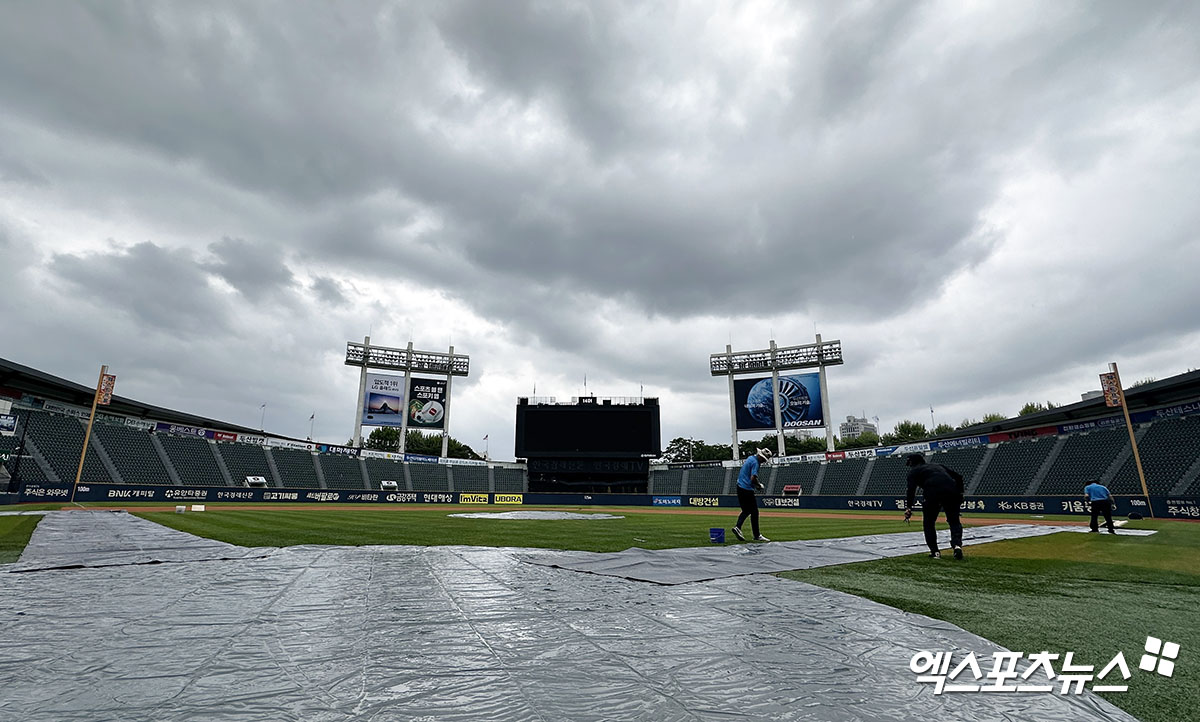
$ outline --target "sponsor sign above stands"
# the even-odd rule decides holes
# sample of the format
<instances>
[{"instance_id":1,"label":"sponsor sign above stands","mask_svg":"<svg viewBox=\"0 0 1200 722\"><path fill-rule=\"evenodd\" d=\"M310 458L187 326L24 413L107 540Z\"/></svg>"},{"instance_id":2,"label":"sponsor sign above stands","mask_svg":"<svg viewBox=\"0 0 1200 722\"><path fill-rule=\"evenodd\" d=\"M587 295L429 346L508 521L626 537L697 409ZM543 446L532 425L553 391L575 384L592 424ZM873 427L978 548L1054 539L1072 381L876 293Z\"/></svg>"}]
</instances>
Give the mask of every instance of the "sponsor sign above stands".
<instances>
[{"instance_id":1,"label":"sponsor sign above stands","mask_svg":"<svg viewBox=\"0 0 1200 722\"><path fill-rule=\"evenodd\" d=\"M246 443L261 446L265 446L267 442L267 436L240 433L235 435L235 440L241 443Z\"/></svg>"},{"instance_id":2,"label":"sponsor sign above stands","mask_svg":"<svg viewBox=\"0 0 1200 722\"><path fill-rule=\"evenodd\" d=\"M155 422L148 420L128 417L124 417L124 425L137 430L148 431L155 428Z\"/></svg>"},{"instance_id":3,"label":"sponsor sign above stands","mask_svg":"<svg viewBox=\"0 0 1200 722\"><path fill-rule=\"evenodd\" d=\"M7 414L0 414L0 434L11 435L15 434L17 417L15 415Z\"/></svg>"},{"instance_id":4,"label":"sponsor sign above stands","mask_svg":"<svg viewBox=\"0 0 1200 722\"><path fill-rule=\"evenodd\" d=\"M436 456L424 455L408 453L403 454L403 461L409 462L428 463L438 463L440 457Z\"/></svg>"},{"instance_id":5,"label":"sponsor sign above stands","mask_svg":"<svg viewBox=\"0 0 1200 722\"><path fill-rule=\"evenodd\" d=\"M995 443L1007 441L1018 440L1058 434L1058 426L1046 426L1032 429L1027 429L991 434L987 437L989 443Z\"/></svg>"},{"instance_id":6,"label":"sponsor sign above stands","mask_svg":"<svg viewBox=\"0 0 1200 722\"><path fill-rule=\"evenodd\" d=\"M930 446L934 449L948 449L984 445L988 443L988 436L975 436L969 437L931 442Z\"/></svg>"},{"instance_id":7,"label":"sponsor sign above stands","mask_svg":"<svg viewBox=\"0 0 1200 722\"><path fill-rule=\"evenodd\" d=\"M736 496L718 495L582 494L455 492L427 492L219 487L188 487L81 483L76 490L76 500L87 502L120 501L171 501L222 502L269 501L311 503L353 503L366 502L391 503L581 505L668 506L703 508L736 508L739 504ZM1089 505L1078 497L967 497L962 505L963 513L1017 513L1090 515ZM846 496L758 496L758 504L765 508L827 509L903 511L905 500L902 496L850 497ZM1150 504L1157 518L1200 519L1200 497L1150 497ZM65 500L71 496L71 485L28 482L23 485L18 499L20 503ZM1147 514L1146 498L1117 496L1113 513L1124 516L1133 511Z\"/></svg>"},{"instance_id":8,"label":"sponsor sign above stands","mask_svg":"<svg viewBox=\"0 0 1200 722\"><path fill-rule=\"evenodd\" d=\"M329 453L347 456L356 457L360 455L361 450L357 448L337 445L318 444L315 449L322 453Z\"/></svg>"},{"instance_id":9,"label":"sponsor sign above stands","mask_svg":"<svg viewBox=\"0 0 1200 722\"><path fill-rule=\"evenodd\" d=\"M184 425L173 424L162 422L157 422L155 428L155 433L163 433L174 434L204 438L213 438L213 432L199 427Z\"/></svg>"},{"instance_id":10,"label":"sponsor sign above stands","mask_svg":"<svg viewBox=\"0 0 1200 722\"><path fill-rule=\"evenodd\" d=\"M232 432L214 431L212 437L215 441L222 442L233 442L238 440L238 434Z\"/></svg>"},{"instance_id":11,"label":"sponsor sign above stands","mask_svg":"<svg viewBox=\"0 0 1200 722\"><path fill-rule=\"evenodd\" d=\"M783 428L815 428L825 426L818 373L779 375L779 402L780 418ZM734 379L734 402L736 413L736 428L740 431L775 429L775 395L772 378Z\"/></svg>"},{"instance_id":12,"label":"sponsor sign above stands","mask_svg":"<svg viewBox=\"0 0 1200 722\"><path fill-rule=\"evenodd\" d=\"M852 449L844 451L844 458L850 459L855 458L868 458L876 456L876 450L873 448L865 448L861 449Z\"/></svg>"},{"instance_id":13,"label":"sponsor sign above stands","mask_svg":"<svg viewBox=\"0 0 1200 722\"><path fill-rule=\"evenodd\" d=\"M485 460L439 457L439 463L448 465L469 466L487 466L487 462Z\"/></svg>"},{"instance_id":14,"label":"sponsor sign above stands","mask_svg":"<svg viewBox=\"0 0 1200 722\"><path fill-rule=\"evenodd\" d=\"M304 442L280 438L267 438L267 446L307 451L312 451L314 448L314 444L310 442Z\"/></svg>"},{"instance_id":15,"label":"sponsor sign above stands","mask_svg":"<svg viewBox=\"0 0 1200 722\"><path fill-rule=\"evenodd\" d=\"M403 454L381 451L370 449L359 449L359 456L369 458L386 459L396 461L403 461Z\"/></svg>"},{"instance_id":16,"label":"sponsor sign above stands","mask_svg":"<svg viewBox=\"0 0 1200 722\"><path fill-rule=\"evenodd\" d=\"M47 400L41 405L44 410L60 414L72 416L79 418L86 419L90 418L91 412L90 408L84 408Z\"/></svg>"},{"instance_id":17,"label":"sponsor sign above stands","mask_svg":"<svg viewBox=\"0 0 1200 722\"><path fill-rule=\"evenodd\" d=\"M719 467L723 466L724 460L711 460L709 461L670 462L666 465L671 469L678 470Z\"/></svg>"}]
</instances>

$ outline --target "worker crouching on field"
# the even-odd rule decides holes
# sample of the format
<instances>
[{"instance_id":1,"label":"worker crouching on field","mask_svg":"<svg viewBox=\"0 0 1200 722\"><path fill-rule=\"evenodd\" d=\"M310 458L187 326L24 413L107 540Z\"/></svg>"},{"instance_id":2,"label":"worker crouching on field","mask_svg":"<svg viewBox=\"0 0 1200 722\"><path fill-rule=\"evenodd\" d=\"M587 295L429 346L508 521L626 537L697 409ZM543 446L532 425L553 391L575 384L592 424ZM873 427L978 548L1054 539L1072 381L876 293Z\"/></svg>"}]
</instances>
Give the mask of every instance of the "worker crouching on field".
<instances>
[{"instance_id":1,"label":"worker crouching on field","mask_svg":"<svg viewBox=\"0 0 1200 722\"><path fill-rule=\"evenodd\" d=\"M962 527L960 519L960 508L964 494L964 484L962 476L953 470L939 464L927 464L922 454L908 454L905 464L908 468L906 505L904 517L906 521L911 519L915 490L919 485L923 490L923 526L925 539L932 558L940 558L936 533L936 524L939 513L944 510L951 532L951 542L955 559L962 559Z\"/></svg>"},{"instance_id":2,"label":"worker crouching on field","mask_svg":"<svg viewBox=\"0 0 1200 722\"><path fill-rule=\"evenodd\" d=\"M737 494L741 511L736 524L732 529L733 534L740 540L745 541L741 527L748 516L751 520L754 541L765 542L771 541L760 533L759 520L759 511L755 492L764 490L765 486L759 481L758 472L761 465L769 462L774 454L768 449L760 448L743 463L738 476Z\"/></svg>"}]
</instances>

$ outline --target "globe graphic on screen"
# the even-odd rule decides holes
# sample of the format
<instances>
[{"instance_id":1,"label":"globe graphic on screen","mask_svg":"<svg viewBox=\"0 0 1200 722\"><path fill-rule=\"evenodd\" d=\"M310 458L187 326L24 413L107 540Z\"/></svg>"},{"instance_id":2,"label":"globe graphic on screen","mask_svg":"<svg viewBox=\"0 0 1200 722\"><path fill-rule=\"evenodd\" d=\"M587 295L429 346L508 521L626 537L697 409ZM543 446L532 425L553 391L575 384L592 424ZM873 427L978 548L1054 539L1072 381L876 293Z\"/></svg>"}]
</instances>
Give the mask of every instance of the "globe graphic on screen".
<instances>
[{"instance_id":1,"label":"globe graphic on screen","mask_svg":"<svg viewBox=\"0 0 1200 722\"><path fill-rule=\"evenodd\" d=\"M811 400L805 387L789 378L780 378L780 403L781 419L784 424L806 419L811 405ZM772 402L772 380L768 378L760 381L752 387L747 397L746 407L755 421L769 427L774 427L775 423Z\"/></svg>"}]
</instances>

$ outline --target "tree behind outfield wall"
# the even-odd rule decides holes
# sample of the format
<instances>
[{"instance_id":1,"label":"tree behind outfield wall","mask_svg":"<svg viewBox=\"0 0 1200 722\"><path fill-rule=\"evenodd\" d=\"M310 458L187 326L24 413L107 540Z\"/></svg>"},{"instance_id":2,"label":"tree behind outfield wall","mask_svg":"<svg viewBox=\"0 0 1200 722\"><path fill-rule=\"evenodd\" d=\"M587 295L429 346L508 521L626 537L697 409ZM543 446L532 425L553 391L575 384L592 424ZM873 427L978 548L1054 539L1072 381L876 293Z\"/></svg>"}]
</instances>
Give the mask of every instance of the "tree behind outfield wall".
<instances>
[{"instance_id":1,"label":"tree behind outfield wall","mask_svg":"<svg viewBox=\"0 0 1200 722\"><path fill-rule=\"evenodd\" d=\"M884 444L891 445L906 443L922 440L929 437L929 432L923 423L913 421L905 419L895 425L893 432L883 435L882 440Z\"/></svg>"},{"instance_id":2,"label":"tree behind outfield wall","mask_svg":"<svg viewBox=\"0 0 1200 722\"><path fill-rule=\"evenodd\" d=\"M1058 405L1048 400L1045 404L1038 402L1027 402L1018 412L1017 416L1022 416L1050 410L1058 407Z\"/></svg>"},{"instance_id":3,"label":"tree behind outfield wall","mask_svg":"<svg viewBox=\"0 0 1200 722\"><path fill-rule=\"evenodd\" d=\"M406 435L406 452L431 456L441 456L441 435L436 433L427 435L418 430L409 429ZM382 451L399 452L400 429L396 427L377 427L370 434L364 444L364 448ZM483 458L470 447L451 437L447 445L447 458L475 459L479 461Z\"/></svg>"},{"instance_id":4,"label":"tree behind outfield wall","mask_svg":"<svg viewBox=\"0 0 1200 722\"><path fill-rule=\"evenodd\" d=\"M980 423L995 423L1007 420L1007 418L1004 414L996 413L988 413L983 416Z\"/></svg>"}]
</instances>

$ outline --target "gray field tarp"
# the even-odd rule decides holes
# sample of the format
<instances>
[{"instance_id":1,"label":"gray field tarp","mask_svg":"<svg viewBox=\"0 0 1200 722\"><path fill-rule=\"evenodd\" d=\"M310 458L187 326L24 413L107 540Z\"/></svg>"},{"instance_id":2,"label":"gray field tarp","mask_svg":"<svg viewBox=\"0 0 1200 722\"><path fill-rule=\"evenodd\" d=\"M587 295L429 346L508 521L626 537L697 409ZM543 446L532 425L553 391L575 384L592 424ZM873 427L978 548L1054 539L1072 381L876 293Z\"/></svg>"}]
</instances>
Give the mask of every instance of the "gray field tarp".
<instances>
[{"instance_id":1,"label":"gray field tarp","mask_svg":"<svg viewBox=\"0 0 1200 722\"><path fill-rule=\"evenodd\" d=\"M668 585L709 580L734 576L804 569L928 552L922 531L843 538L654 550L635 548L616 553L563 552L552 557L530 556L527 561L578 571ZM971 545L1064 532L1088 532L1085 527L1021 524L973 527L964 531L964 544ZM945 556L950 557L949 530L944 530L939 533L939 542ZM1121 530L1126 535L1151 535L1154 530Z\"/></svg>"},{"instance_id":2,"label":"gray field tarp","mask_svg":"<svg viewBox=\"0 0 1200 722\"><path fill-rule=\"evenodd\" d=\"M848 595L764 574L668 587L526 563L517 558L551 560L559 552L469 547L299 547L245 550L244 558L202 539L189 552L177 533L124 514L64 512L46 515L20 563L0 570L0 588L0 719L41 720L711 720L1133 720L1093 694L934 694L907 666L919 650L991 653L996 645L948 624ZM62 568L89 562L88 543L103 551L101 567ZM74 552L61 552L53 539L73 538ZM118 564L123 544L130 563Z\"/></svg>"}]
</instances>

